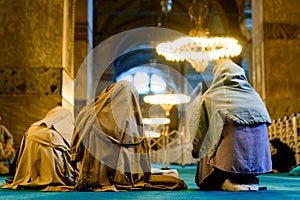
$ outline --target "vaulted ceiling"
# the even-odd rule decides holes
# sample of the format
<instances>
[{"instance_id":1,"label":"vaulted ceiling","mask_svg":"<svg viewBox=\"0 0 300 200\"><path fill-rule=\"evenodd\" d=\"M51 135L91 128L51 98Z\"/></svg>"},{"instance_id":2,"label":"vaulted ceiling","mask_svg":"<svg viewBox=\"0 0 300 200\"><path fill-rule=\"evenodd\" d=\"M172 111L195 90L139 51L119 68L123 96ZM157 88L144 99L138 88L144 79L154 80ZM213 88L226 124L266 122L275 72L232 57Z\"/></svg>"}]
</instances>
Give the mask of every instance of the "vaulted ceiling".
<instances>
[{"instance_id":1,"label":"vaulted ceiling","mask_svg":"<svg viewBox=\"0 0 300 200\"><path fill-rule=\"evenodd\" d=\"M162 12L161 0L94 0L94 15L93 40L94 46L96 46L111 36L127 30L142 27L160 27L172 29L180 32L187 35L189 31L194 25L188 14L188 10L194 0L176 0L170 1L171 10L168 12ZM211 35L224 35L236 38L243 47L249 42L249 33L244 22L252 17L247 10L251 6L248 0L204 0L207 4L209 8L209 16L207 26ZM134 60L128 61L124 66L130 68L135 65L134 62L138 63L145 58L149 63L149 58L144 51L143 56L137 54L134 58ZM113 72L108 71L105 76L109 77L115 72ZM191 73L190 77L194 76Z\"/></svg>"},{"instance_id":2,"label":"vaulted ceiling","mask_svg":"<svg viewBox=\"0 0 300 200\"><path fill-rule=\"evenodd\" d=\"M188 10L193 0L173 0L171 4L171 10L166 14L162 12L161 0L94 0L94 43L95 45L112 35L131 29L139 27L155 27L159 26L168 28L187 34L189 30L194 26L188 15ZM240 25L241 18L245 17L245 7L244 0L207 0L209 7L209 24L208 24L211 34L223 34L235 37L243 41L244 37L241 32Z\"/></svg>"}]
</instances>

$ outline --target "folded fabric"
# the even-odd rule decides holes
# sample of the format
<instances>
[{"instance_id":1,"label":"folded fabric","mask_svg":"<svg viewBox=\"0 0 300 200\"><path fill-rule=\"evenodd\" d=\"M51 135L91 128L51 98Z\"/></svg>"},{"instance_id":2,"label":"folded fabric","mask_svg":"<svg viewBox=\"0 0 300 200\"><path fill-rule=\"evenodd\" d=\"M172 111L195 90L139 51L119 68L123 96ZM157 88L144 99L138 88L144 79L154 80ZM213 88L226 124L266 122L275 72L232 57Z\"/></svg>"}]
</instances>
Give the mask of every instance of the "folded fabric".
<instances>
[{"instance_id":1,"label":"folded fabric","mask_svg":"<svg viewBox=\"0 0 300 200\"><path fill-rule=\"evenodd\" d=\"M108 186L104 186L95 188L90 188L86 191L102 192L106 191L117 192L131 191L138 190L170 190L168 191L177 190L184 190L188 188L187 184L181 179L173 176L171 175L163 175L152 174L150 179L146 182L141 182L135 185L134 187L130 186L117 184ZM42 191L53 192L74 192L79 191L78 189L73 186L48 186L48 187L42 190Z\"/></svg>"}]
</instances>

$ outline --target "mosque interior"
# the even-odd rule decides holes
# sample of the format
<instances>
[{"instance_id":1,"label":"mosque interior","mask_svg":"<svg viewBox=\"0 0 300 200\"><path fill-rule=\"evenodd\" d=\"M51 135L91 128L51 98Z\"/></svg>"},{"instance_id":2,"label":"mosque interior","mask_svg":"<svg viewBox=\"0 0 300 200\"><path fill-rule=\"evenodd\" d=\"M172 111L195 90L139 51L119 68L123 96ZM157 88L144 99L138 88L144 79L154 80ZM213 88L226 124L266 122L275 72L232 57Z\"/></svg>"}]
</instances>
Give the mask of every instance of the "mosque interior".
<instances>
[{"instance_id":1,"label":"mosque interior","mask_svg":"<svg viewBox=\"0 0 300 200\"><path fill-rule=\"evenodd\" d=\"M165 118L165 110L141 101L144 97L155 92L149 77L154 74L157 81L162 84L157 88L163 90L169 89L178 93L184 91L194 97L201 95L207 88L212 80L212 62L203 71L197 72L191 63L184 61L169 61L157 53L151 45L145 47L143 43L137 44L125 42L126 40L143 42L143 39L129 38L139 36L138 31L146 35L147 31L151 32L152 28L164 29L153 33L153 37L157 38L167 30L171 33L189 35L189 31L195 26L189 15L189 9L193 2L204 2L208 9L208 17L203 25L211 36L223 36L235 38L242 47L241 53L232 59L244 69L249 81L261 96L273 120L300 112L299 73L300 34L299 1L269 0L258 1L244 0L172 0L74 0L34 1L21 0L19 1L0 1L0 36L1 40L0 53L1 58L0 69L0 110L1 122L13 133L17 149L25 132L33 122L42 118L47 111L58 104L71 110L74 116L105 87L113 82L127 78L134 79L133 75L139 74L141 104L145 117L159 116ZM189 106L177 105L170 108L171 120L167 130L185 131L185 112ZM193 162L189 160L181 160L177 162Z\"/></svg>"}]
</instances>

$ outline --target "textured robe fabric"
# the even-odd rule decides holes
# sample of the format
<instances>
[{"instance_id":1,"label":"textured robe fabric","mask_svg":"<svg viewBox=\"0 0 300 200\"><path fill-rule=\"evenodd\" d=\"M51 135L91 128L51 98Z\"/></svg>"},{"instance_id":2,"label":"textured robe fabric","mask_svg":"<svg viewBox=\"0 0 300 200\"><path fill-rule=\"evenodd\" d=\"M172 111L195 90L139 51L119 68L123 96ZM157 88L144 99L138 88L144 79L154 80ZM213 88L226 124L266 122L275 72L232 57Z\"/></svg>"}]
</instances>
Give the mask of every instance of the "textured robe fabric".
<instances>
[{"instance_id":1,"label":"textured robe fabric","mask_svg":"<svg viewBox=\"0 0 300 200\"><path fill-rule=\"evenodd\" d=\"M127 189L138 187L142 185L149 180L151 171L148 148L146 138L144 134L141 113L138 100L138 95L133 85L126 81L120 81L109 86L92 102L83 108L77 116L75 124L75 130L72 141L71 149L72 161L80 164L80 173L76 187L79 190L88 190L101 191Z\"/></svg>"},{"instance_id":2,"label":"textured robe fabric","mask_svg":"<svg viewBox=\"0 0 300 200\"><path fill-rule=\"evenodd\" d=\"M199 159L196 182L199 187L205 187L205 179L213 173L215 169L225 172L223 177L218 177L219 184L227 178L237 178L237 175L242 175L245 177L255 176L272 171L272 164L268 136L268 131L266 123L254 125L240 125L227 118L225 121L221 139L214 155L210 160L207 156ZM246 178L243 179L247 182Z\"/></svg>"},{"instance_id":3,"label":"textured robe fabric","mask_svg":"<svg viewBox=\"0 0 300 200\"><path fill-rule=\"evenodd\" d=\"M62 107L58 106L49 111L46 115L44 119L32 124L26 132L22 140L18 157L16 172L12 183L4 186L4 188L21 189L27 188L34 189L42 189L48 186L57 186L74 185L77 174L76 168L73 168L70 163L70 144L74 127L74 121L73 116L70 111Z\"/></svg>"},{"instance_id":4,"label":"textured robe fabric","mask_svg":"<svg viewBox=\"0 0 300 200\"><path fill-rule=\"evenodd\" d=\"M190 133L195 136L193 143L195 151L199 152L199 157L209 156L210 158L214 153L219 142L222 130L223 130L224 122L222 115L224 115L238 124L245 125L251 125L261 123L271 124L271 120L264 104L259 95L248 82L243 69L231 61L227 59L215 67L214 72L214 78L212 83L208 90L203 94L193 108L190 120Z\"/></svg>"},{"instance_id":5,"label":"textured robe fabric","mask_svg":"<svg viewBox=\"0 0 300 200\"><path fill-rule=\"evenodd\" d=\"M212 172L214 165L228 172L244 174L243 173L257 174L267 172L271 170L271 164L270 151L267 133L267 126L271 124L270 118L266 108L263 102L258 94L248 82L243 69L231 61L227 60L217 65L214 70L214 78L210 87L200 98L194 106L190 118L190 133L195 136L193 143L193 157L200 158L199 166L200 170L196 174L196 183L199 184ZM231 126L225 126L225 121L232 121ZM247 159L253 159L251 165ZM229 135L227 130L223 130L230 128ZM238 131L243 127L244 131ZM218 155L223 152L222 156Z\"/></svg>"}]
</instances>

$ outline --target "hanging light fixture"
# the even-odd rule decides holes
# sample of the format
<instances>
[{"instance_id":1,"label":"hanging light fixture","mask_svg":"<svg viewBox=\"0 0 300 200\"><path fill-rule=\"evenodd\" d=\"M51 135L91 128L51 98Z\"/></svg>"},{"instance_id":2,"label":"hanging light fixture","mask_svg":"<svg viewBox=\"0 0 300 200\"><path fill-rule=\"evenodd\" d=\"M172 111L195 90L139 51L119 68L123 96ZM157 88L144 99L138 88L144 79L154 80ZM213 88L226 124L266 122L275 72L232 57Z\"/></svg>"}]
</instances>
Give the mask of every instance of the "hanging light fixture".
<instances>
[{"instance_id":1,"label":"hanging light fixture","mask_svg":"<svg viewBox=\"0 0 300 200\"><path fill-rule=\"evenodd\" d=\"M195 24L194 28L189 31L189 36L180 38L171 42L160 43L156 46L156 50L158 54L164 56L167 60L172 61L180 61L187 60L190 62L197 72L202 72L206 68L210 61L215 61L222 58L234 57L240 54L242 47L238 43L236 39L228 37L211 37L208 30L204 28L204 24L207 20L209 11L207 5L201 0L193 0L193 1L188 11L189 16L194 23Z\"/></svg>"},{"instance_id":2,"label":"hanging light fixture","mask_svg":"<svg viewBox=\"0 0 300 200\"><path fill-rule=\"evenodd\" d=\"M162 11L163 13L167 13L171 11L172 7L172 0L161 0L160 2Z\"/></svg>"}]
</instances>

